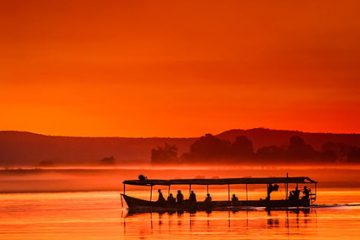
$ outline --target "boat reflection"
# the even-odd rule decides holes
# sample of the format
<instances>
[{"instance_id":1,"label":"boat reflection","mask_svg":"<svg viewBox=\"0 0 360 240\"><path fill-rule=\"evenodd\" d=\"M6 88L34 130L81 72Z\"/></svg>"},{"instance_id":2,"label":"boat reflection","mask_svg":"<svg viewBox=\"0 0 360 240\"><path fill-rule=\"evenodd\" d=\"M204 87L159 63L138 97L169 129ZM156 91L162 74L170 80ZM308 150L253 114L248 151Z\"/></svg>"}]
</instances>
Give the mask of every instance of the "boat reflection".
<instances>
[{"instance_id":1,"label":"boat reflection","mask_svg":"<svg viewBox=\"0 0 360 240\"><path fill-rule=\"evenodd\" d=\"M130 224L134 224L134 220L141 218L142 223L144 228L148 228L152 230L164 230L164 228L170 231L178 231L182 230L189 231L201 231L205 232L217 229L232 231L248 229L287 229L290 233L290 229L299 228L304 229L310 224L316 223L317 220L316 209L297 209L282 211L267 211L256 209L247 209L249 210L235 211L194 212L164 212L142 213L137 213L125 211L123 213L124 233L128 227L133 228Z\"/></svg>"}]
</instances>

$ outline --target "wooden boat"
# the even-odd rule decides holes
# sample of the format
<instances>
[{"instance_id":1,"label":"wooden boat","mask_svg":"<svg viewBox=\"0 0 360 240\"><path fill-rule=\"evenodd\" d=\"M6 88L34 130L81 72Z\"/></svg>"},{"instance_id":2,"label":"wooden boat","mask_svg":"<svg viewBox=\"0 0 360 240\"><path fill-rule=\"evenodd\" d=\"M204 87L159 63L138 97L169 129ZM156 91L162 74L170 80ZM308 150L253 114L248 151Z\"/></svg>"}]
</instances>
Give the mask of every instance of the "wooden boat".
<instances>
[{"instance_id":1,"label":"wooden boat","mask_svg":"<svg viewBox=\"0 0 360 240\"><path fill-rule=\"evenodd\" d=\"M133 212L145 212L188 211L201 211L224 210L236 210L260 207L272 209L309 208L316 199L316 194L317 182L307 177L290 177L251 178L230 178L208 179L173 179L169 180L155 179L127 180L123 181L124 191L121 195L129 210ZM174 185L188 185L190 192L193 185L205 185L208 193L208 185L226 185L228 189L228 199L223 201L215 201L207 202L203 201L193 202L189 200L185 200L181 203L173 203L171 204L166 201L160 202L156 201L152 201L153 186L168 186L170 193L170 187ZM276 200L270 199L270 193L266 199L252 200L248 200L248 185L254 185L256 184L267 185L268 189L275 184L284 184L285 194L285 198ZM306 185L312 184L315 189L314 193L310 193L308 197L292 199L289 196L289 192L288 190L289 184L296 184L296 189L299 184ZM133 197L126 195L126 185L146 186L150 187L150 200L146 200ZM246 199L242 200L232 201L230 198L230 187L233 185L246 185Z\"/></svg>"}]
</instances>

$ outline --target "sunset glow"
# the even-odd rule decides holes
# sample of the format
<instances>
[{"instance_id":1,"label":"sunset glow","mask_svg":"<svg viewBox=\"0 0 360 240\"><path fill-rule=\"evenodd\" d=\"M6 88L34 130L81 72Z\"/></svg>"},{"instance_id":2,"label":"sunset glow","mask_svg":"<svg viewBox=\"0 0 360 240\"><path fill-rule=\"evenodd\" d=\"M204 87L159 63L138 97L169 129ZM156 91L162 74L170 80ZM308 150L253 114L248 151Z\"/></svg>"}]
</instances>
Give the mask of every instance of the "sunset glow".
<instances>
[{"instance_id":1,"label":"sunset glow","mask_svg":"<svg viewBox=\"0 0 360 240\"><path fill-rule=\"evenodd\" d=\"M218 133L226 129L262 127L327 132L360 132L358 121L360 114L360 44L360 16L358 12L360 5L358 1L328 2L324 1L207 1L22 1L2 1L0 12L0 65L0 106L1 112L0 125L2 130L23 130L54 135L109 136L198 136L206 132Z\"/></svg>"},{"instance_id":2,"label":"sunset glow","mask_svg":"<svg viewBox=\"0 0 360 240\"><path fill-rule=\"evenodd\" d=\"M164 239L194 240L237 239L320 240L359 239L360 219L360 1L291 0L1 0L0 8L0 240L37 239L61 240Z\"/></svg>"}]
</instances>

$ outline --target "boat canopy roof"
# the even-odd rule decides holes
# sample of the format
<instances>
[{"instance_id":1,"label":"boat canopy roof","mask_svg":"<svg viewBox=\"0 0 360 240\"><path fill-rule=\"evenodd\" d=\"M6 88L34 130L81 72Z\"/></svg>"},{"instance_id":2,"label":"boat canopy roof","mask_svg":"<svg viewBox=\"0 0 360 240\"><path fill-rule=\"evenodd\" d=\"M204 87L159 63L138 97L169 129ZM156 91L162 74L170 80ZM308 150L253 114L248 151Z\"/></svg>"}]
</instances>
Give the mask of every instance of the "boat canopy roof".
<instances>
[{"instance_id":1,"label":"boat canopy roof","mask_svg":"<svg viewBox=\"0 0 360 240\"><path fill-rule=\"evenodd\" d=\"M275 177L257 178L253 178L249 177L247 178L224 178L202 179L174 179L168 180L156 179L134 180L127 180L123 181L123 184L134 185L146 186L163 185L217 185L240 184L264 184L287 183L318 183L308 177Z\"/></svg>"}]
</instances>

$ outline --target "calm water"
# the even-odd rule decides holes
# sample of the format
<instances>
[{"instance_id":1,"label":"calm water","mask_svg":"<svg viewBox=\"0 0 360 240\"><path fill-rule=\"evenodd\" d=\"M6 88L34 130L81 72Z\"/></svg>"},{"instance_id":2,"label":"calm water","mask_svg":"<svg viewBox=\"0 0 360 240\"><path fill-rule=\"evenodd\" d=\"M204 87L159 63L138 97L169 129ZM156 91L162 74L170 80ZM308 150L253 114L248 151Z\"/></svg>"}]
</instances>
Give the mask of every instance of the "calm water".
<instances>
[{"instance_id":1,"label":"calm water","mask_svg":"<svg viewBox=\"0 0 360 240\"><path fill-rule=\"evenodd\" d=\"M180 239L313 239L360 239L360 207L352 206L343 206L313 209L310 213L298 212L274 211L269 213L263 210L232 212L213 212L209 214L202 212L193 214L185 213L181 215L175 214L170 215L164 214L160 215L156 213L148 214L128 215L125 210L121 208L121 203L118 192L64 192L62 193L46 193L0 194L0 239L4 240L23 239L59 239L63 240L80 239L169 239L173 237ZM360 189L324 189L319 192L318 204L349 203L360 202Z\"/></svg>"}]
</instances>

